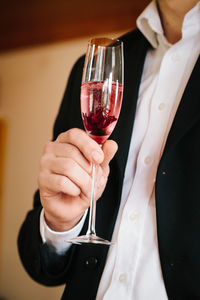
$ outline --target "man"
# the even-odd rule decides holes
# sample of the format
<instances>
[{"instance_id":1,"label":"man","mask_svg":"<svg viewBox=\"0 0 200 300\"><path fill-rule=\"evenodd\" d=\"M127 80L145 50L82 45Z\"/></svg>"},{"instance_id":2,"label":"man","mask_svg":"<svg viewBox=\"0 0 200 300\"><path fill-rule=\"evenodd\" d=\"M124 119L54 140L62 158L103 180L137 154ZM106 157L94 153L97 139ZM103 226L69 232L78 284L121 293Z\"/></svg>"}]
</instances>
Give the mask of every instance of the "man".
<instances>
[{"instance_id":1,"label":"man","mask_svg":"<svg viewBox=\"0 0 200 300\"><path fill-rule=\"evenodd\" d=\"M21 229L18 242L21 259L28 273L37 281L46 285L67 284L62 299L115 299L158 300L173 299L177 300L192 299L200 299L200 288L199 284L200 272L200 174L200 98L200 1L191 0L159 0L150 4L137 21L139 29L129 33L120 39L124 42L125 60L125 87L121 114L117 125L111 137L115 142L111 140L105 143L102 149L81 130L82 124L79 108L81 79L83 64L83 57L76 63L70 76L67 89L54 128L54 141L46 144L41 160L39 178L39 191L35 194L34 208L28 215ZM97 205L97 234L105 238L114 240L115 245L110 247L99 245L70 245L64 241L74 236L85 233L88 217L86 216L89 205L89 194L91 183L91 160L98 164L96 195L98 200Z\"/></svg>"}]
</instances>

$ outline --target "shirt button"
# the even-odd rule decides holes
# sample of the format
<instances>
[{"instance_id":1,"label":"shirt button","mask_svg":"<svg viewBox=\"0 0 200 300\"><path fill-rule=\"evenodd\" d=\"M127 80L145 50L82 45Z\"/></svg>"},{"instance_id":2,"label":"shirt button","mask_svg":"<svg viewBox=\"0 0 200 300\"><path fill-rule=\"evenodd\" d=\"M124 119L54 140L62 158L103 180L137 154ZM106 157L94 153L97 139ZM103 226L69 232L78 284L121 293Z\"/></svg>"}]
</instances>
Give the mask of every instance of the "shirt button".
<instances>
[{"instance_id":1,"label":"shirt button","mask_svg":"<svg viewBox=\"0 0 200 300\"><path fill-rule=\"evenodd\" d=\"M126 274L121 274L119 277L119 281L122 283L126 282Z\"/></svg>"},{"instance_id":2,"label":"shirt button","mask_svg":"<svg viewBox=\"0 0 200 300\"><path fill-rule=\"evenodd\" d=\"M160 111L164 110L165 106L166 107L165 103L160 103L158 107L158 108Z\"/></svg>"},{"instance_id":3,"label":"shirt button","mask_svg":"<svg viewBox=\"0 0 200 300\"><path fill-rule=\"evenodd\" d=\"M149 156L147 156L144 161L146 165L147 164L150 164L152 160L153 159Z\"/></svg>"},{"instance_id":4,"label":"shirt button","mask_svg":"<svg viewBox=\"0 0 200 300\"><path fill-rule=\"evenodd\" d=\"M132 212L129 217L130 220L132 221L136 221L139 215L138 213L134 212Z\"/></svg>"}]
</instances>

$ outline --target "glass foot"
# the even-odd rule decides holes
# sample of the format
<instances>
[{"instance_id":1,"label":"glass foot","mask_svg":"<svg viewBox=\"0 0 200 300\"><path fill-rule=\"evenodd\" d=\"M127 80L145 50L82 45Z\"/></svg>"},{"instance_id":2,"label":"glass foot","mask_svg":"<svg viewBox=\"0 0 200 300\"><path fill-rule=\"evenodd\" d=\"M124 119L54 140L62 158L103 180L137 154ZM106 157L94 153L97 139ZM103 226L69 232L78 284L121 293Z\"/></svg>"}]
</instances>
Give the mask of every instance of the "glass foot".
<instances>
[{"instance_id":1,"label":"glass foot","mask_svg":"<svg viewBox=\"0 0 200 300\"><path fill-rule=\"evenodd\" d=\"M99 237L94 234L90 234L92 235L85 235L70 239L71 240L66 240L67 243L77 244L81 244L96 244L113 245L114 243Z\"/></svg>"}]
</instances>

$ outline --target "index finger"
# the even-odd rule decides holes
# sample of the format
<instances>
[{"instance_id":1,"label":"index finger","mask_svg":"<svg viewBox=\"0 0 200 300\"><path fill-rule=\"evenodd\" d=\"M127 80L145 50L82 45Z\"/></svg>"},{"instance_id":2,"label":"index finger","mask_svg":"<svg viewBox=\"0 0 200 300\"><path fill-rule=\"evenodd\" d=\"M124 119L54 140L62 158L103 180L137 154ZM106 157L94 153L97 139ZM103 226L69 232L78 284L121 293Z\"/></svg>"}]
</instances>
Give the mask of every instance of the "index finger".
<instances>
[{"instance_id":1,"label":"index finger","mask_svg":"<svg viewBox=\"0 0 200 300\"><path fill-rule=\"evenodd\" d=\"M57 137L56 142L61 143L68 143L73 145L78 148L88 161L94 162L95 163L100 164L103 162L104 158L104 154L100 146L94 140L89 137L85 131L77 128L74 128L62 133Z\"/></svg>"}]
</instances>

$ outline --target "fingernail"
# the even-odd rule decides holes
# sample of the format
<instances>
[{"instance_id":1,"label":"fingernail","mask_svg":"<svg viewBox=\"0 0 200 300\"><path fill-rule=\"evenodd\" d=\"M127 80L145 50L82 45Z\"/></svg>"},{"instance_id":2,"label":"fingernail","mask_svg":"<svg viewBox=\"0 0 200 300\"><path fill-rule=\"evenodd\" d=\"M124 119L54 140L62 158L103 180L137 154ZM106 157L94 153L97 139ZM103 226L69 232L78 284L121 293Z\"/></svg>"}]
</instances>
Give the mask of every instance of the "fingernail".
<instances>
[{"instance_id":1,"label":"fingernail","mask_svg":"<svg viewBox=\"0 0 200 300\"><path fill-rule=\"evenodd\" d=\"M101 162L102 158L102 156L99 152L95 151L93 152L92 153L92 158L97 162Z\"/></svg>"}]
</instances>

